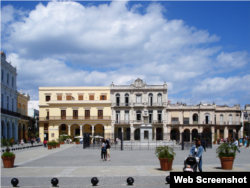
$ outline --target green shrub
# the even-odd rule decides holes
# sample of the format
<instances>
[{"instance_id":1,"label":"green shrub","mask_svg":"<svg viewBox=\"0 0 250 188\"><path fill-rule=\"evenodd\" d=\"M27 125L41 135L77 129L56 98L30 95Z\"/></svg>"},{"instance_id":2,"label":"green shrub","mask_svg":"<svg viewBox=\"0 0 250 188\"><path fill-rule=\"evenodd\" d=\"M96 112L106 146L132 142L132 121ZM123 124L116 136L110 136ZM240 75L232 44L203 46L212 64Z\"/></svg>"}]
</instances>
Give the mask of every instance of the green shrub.
<instances>
[{"instance_id":1,"label":"green shrub","mask_svg":"<svg viewBox=\"0 0 250 188\"><path fill-rule=\"evenodd\" d=\"M237 146L233 145L229 146L228 145L227 143L224 143L222 144L216 149L217 157L234 157L236 156L236 152L235 151L237 150Z\"/></svg>"},{"instance_id":2,"label":"green shrub","mask_svg":"<svg viewBox=\"0 0 250 188\"><path fill-rule=\"evenodd\" d=\"M4 152L2 155L2 157L14 157L16 155L11 152Z\"/></svg>"},{"instance_id":3,"label":"green shrub","mask_svg":"<svg viewBox=\"0 0 250 188\"><path fill-rule=\"evenodd\" d=\"M170 160L174 158L174 154L175 156L176 154L173 149L174 148L172 148L168 146L159 146L158 148L157 146L155 153L158 158L166 158Z\"/></svg>"}]
</instances>

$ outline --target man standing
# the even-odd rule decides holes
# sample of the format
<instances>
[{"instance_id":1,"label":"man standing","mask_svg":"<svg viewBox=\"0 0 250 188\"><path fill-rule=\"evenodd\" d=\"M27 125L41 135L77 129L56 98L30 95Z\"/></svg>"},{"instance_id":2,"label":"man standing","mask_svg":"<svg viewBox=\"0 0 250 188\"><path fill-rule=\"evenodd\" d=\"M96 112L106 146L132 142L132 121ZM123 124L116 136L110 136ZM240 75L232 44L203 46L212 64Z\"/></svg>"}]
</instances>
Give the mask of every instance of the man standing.
<instances>
[{"instance_id":1,"label":"man standing","mask_svg":"<svg viewBox=\"0 0 250 188\"><path fill-rule=\"evenodd\" d=\"M202 146L205 152L206 152L206 141L204 140L202 140L201 143Z\"/></svg>"},{"instance_id":2,"label":"man standing","mask_svg":"<svg viewBox=\"0 0 250 188\"><path fill-rule=\"evenodd\" d=\"M32 146L33 146L34 140L33 142L33 138L32 137L30 141Z\"/></svg>"},{"instance_id":3,"label":"man standing","mask_svg":"<svg viewBox=\"0 0 250 188\"><path fill-rule=\"evenodd\" d=\"M240 151L238 147L238 141L239 140L235 139L234 140L233 146L234 144L236 146L239 153L240 153ZM235 151L236 153L236 150Z\"/></svg>"}]
</instances>

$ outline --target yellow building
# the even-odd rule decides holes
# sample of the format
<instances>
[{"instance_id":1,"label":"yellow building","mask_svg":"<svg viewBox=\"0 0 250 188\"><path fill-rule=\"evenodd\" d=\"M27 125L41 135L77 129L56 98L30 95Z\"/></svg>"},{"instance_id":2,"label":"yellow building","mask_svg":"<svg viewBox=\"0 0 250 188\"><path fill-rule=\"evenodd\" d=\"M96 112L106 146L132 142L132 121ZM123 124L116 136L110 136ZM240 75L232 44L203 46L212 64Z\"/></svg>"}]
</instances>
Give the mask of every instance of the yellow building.
<instances>
[{"instance_id":1,"label":"yellow building","mask_svg":"<svg viewBox=\"0 0 250 188\"><path fill-rule=\"evenodd\" d=\"M21 118L18 121L18 138L19 140L24 139L28 140L28 124L30 119L31 118L27 116L28 110L28 101L30 100L30 96L26 93L22 93L22 89L19 94L19 92L16 93L18 94L17 99L17 112L21 114Z\"/></svg>"},{"instance_id":2,"label":"yellow building","mask_svg":"<svg viewBox=\"0 0 250 188\"><path fill-rule=\"evenodd\" d=\"M91 133L97 135L102 135L107 133L111 133L111 112L110 89L109 87L39 87L39 130L41 141L45 139L50 140L58 139L59 135L66 134L72 137L78 135L82 136L84 132L85 133Z\"/></svg>"}]
</instances>

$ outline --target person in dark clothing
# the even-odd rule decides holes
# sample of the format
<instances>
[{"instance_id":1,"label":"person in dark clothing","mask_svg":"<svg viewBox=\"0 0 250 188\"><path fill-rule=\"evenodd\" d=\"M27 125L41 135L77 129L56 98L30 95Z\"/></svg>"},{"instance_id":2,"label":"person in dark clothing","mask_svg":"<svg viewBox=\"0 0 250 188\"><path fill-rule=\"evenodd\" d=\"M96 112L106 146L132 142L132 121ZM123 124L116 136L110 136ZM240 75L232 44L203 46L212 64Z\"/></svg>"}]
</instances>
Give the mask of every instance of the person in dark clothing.
<instances>
[{"instance_id":1,"label":"person in dark clothing","mask_svg":"<svg viewBox=\"0 0 250 188\"><path fill-rule=\"evenodd\" d=\"M110 143L109 139L106 139L106 158L108 161L108 156L109 158L109 162L110 160L110 150L111 146L110 148Z\"/></svg>"},{"instance_id":2,"label":"person in dark clothing","mask_svg":"<svg viewBox=\"0 0 250 188\"><path fill-rule=\"evenodd\" d=\"M106 144L103 138L102 142L101 153L101 160L104 161L106 160Z\"/></svg>"},{"instance_id":3,"label":"person in dark clothing","mask_svg":"<svg viewBox=\"0 0 250 188\"><path fill-rule=\"evenodd\" d=\"M33 140L32 138L30 141L32 146L33 146L34 141Z\"/></svg>"},{"instance_id":4,"label":"person in dark clothing","mask_svg":"<svg viewBox=\"0 0 250 188\"><path fill-rule=\"evenodd\" d=\"M202 140L201 143L202 146L205 152L206 152L206 141L204 140Z\"/></svg>"}]
</instances>

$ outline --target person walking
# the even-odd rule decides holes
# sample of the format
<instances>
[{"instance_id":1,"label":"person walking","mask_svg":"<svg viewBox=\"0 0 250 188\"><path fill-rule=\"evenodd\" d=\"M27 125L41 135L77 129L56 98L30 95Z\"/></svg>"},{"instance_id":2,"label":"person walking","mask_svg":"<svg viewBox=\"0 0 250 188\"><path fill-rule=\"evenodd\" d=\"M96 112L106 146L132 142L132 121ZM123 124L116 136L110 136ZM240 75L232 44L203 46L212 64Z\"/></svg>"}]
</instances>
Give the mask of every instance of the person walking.
<instances>
[{"instance_id":1,"label":"person walking","mask_svg":"<svg viewBox=\"0 0 250 188\"><path fill-rule=\"evenodd\" d=\"M197 139L196 142L196 144L191 147L193 148L191 148L189 156L193 156L199 159L199 165L198 163L199 171L202 172L202 159L203 147L201 145L201 141Z\"/></svg>"},{"instance_id":2,"label":"person walking","mask_svg":"<svg viewBox=\"0 0 250 188\"><path fill-rule=\"evenodd\" d=\"M248 141L246 137L244 139L245 150L247 147L247 143Z\"/></svg>"},{"instance_id":3,"label":"person walking","mask_svg":"<svg viewBox=\"0 0 250 188\"><path fill-rule=\"evenodd\" d=\"M202 146L205 152L206 152L206 141L204 140L202 140L201 143Z\"/></svg>"},{"instance_id":4,"label":"person walking","mask_svg":"<svg viewBox=\"0 0 250 188\"><path fill-rule=\"evenodd\" d=\"M32 147L34 142L33 138L32 137L30 141L31 145Z\"/></svg>"},{"instance_id":5,"label":"person walking","mask_svg":"<svg viewBox=\"0 0 250 188\"><path fill-rule=\"evenodd\" d=\"M19 142L20 144L19 140L20 139L17 139L17 143L19 147Z\"/></svg>"},{"instance_id":6,"label":"person walking","mask_svg":"<svg viewBox=\"0 0 250 188\"><path fill-rule=\"evenodd\" d=\"M47 140L45 140L43 141L44 147L45 148L46 148L47 142Z\"/></svg>"},{"instance_id":7,"label":"person walking","mask_svg":"<svg viewBox=\"0 0 250 188\"><path fill-rule=\"evenodd\" d=\"M23 147L24 142L23 138L22 140L21 138L21 144Z\"/></svg>"},{"instance_id":8,"label":"person walking","mask_svg":"<svg viewBox=\"0 0 250 188\"><path fill-rule=\"evenodd\" d=\"M104 161L106 160L106 145L104 139L102 141L101 154L101 160Z\"/></svg>"},{"instance_id":9,"label":"person walking","mask_svg":"<svg viewBox=\"0 0 250 188\"><path fill-rule=\"evenodd\" d=\"M110 148L111 148L109 139L107 139L106 142L106 158L108 161L108 157L110 162Z\"/></svg>"},{"instance_id":10,"label":"person walking","mask_svg":"<svg viewBox=\"0 0 250 188\"><path fill-rule=\"evenodd\" d=\"M238 147L238 141L239 140L235 139L234 140L233 146L234 144L237 148L237 150L240 154L240 151ZM235 151L236 153L236 150Z\"/></svg>"}]
</instances>

